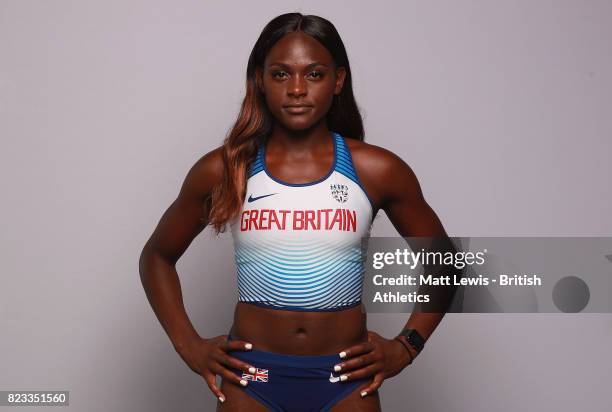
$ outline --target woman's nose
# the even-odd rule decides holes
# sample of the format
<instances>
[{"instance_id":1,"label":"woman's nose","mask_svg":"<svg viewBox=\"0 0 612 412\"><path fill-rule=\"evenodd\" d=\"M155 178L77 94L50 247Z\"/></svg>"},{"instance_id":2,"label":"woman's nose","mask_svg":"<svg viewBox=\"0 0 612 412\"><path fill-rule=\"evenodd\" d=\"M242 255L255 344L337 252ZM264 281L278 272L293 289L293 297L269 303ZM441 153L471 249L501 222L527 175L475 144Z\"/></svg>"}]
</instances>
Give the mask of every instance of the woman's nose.
<instances>
[{"instance_id":1,"label":"woman's nose","mask_svg":"<svg viewBox=\"0 0 612 412\"><path fill-rule=\"evenodd\" d=\"M288 93L292 95L304 95L307 93L307 89L306 80L304 79L300 76L294 76L291 80L289 87Z\"/></svg>"}]
</instances>

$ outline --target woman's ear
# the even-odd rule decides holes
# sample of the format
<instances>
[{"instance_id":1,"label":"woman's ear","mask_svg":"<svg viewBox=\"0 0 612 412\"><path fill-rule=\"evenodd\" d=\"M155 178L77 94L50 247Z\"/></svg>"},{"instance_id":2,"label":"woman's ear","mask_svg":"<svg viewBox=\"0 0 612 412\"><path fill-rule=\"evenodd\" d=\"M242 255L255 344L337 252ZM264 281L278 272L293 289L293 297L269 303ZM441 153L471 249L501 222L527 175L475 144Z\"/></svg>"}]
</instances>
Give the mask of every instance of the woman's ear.
<instances>
[{"instance_id":1,"label":"woman's ear","mask_svg":"<svg viewBox=\"0 0 612 412\"><path fill-rule=\"evenodd\" d=\"M263 75L262 70L260 67L256 67L255 72L255 80L257 88L260 93L265 95L265 92L263 84Z\"/></svg>"},{"instance_id":2,"label":"woman's ear","mask_svg":"<svg viewBox=\"0 0 612 412\"><path fill-rule=\"evenodd\" d=\"M336 69L336 83L335 87L334 94L338 95L341 92L345 78L346 74L346 70L345 67L341 66Z\"/></svg>"}]
</instances>

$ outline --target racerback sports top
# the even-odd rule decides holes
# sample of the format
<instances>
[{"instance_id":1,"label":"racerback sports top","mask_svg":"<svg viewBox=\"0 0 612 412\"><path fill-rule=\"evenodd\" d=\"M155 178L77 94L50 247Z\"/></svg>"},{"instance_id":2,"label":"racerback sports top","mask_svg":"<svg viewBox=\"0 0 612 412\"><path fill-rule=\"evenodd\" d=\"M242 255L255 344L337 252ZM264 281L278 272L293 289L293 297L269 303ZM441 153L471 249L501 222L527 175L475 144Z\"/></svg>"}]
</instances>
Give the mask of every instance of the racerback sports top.
<instances>
[{"instance_id":1,"label":"racerback sports top","mask_svg":"<svg viewBox=\"0 0 612 412\"><path fill-rule=\"evenodd\" d=\"M334 160L331 169L324 177L314 182L295 184L284 182L271 175L265 164L265 144L260 146L249 170L245 198L241 212L230 224L234 244L239 301L276 309L311 311L327 311L344 309L358 305L361 301L365 255L373 219L372 203L356 173L349 149L341 135L332 131L334 146Z\"/></svg>"}]
</instances>

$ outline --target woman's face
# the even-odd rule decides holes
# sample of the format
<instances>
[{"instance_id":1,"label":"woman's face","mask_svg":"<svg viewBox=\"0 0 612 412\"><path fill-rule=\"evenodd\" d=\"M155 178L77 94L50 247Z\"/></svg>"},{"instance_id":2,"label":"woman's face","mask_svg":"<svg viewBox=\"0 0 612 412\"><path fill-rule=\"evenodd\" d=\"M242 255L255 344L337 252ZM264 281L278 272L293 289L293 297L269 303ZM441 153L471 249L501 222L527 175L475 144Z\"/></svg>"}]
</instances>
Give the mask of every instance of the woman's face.
<instances>
[{"instance_id":1,"label":"woman's face","mask_svg":"<svg viewBox=\"0 0 612 412\"><path fill-rule=\"evenodd\" d=\"M277 121L290 130L302 130L310 128L323 119L331 107L334 94L339 94L343 84L346 72L343 66L336 68L331 55L327 49L315 39L301 32L294 32L284 36L272 47L265 59L263 70L257 68L257 76L259 84L265 96L268 108Z\"/></svg>"}]
</instances>

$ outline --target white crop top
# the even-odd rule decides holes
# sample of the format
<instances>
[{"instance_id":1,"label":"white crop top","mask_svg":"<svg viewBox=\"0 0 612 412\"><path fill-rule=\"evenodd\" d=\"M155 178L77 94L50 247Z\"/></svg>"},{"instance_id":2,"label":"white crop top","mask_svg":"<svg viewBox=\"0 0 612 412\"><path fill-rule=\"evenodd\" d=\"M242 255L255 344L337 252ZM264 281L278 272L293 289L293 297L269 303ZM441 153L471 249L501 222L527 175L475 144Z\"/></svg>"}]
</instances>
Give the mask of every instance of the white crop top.
<instances>
[{"instance_id":1,"label":"white crop top","mask_svg":"<svg viewBox=\"0 0 612 412\"><path fill-rule=\"evenodd\" d=\"M271 175L265 164L265 144L260 147L249 171L246 195L241 212L230 224L234 245L239 301L276 309L311 311L339 310L358 305L361 301L365 253L373 219L372 204L356 173L349 149L341 135L332 131L334 142L334 163L326 176L314 182L297 184L284 182Z\"/></svg>"}]
</instances>

